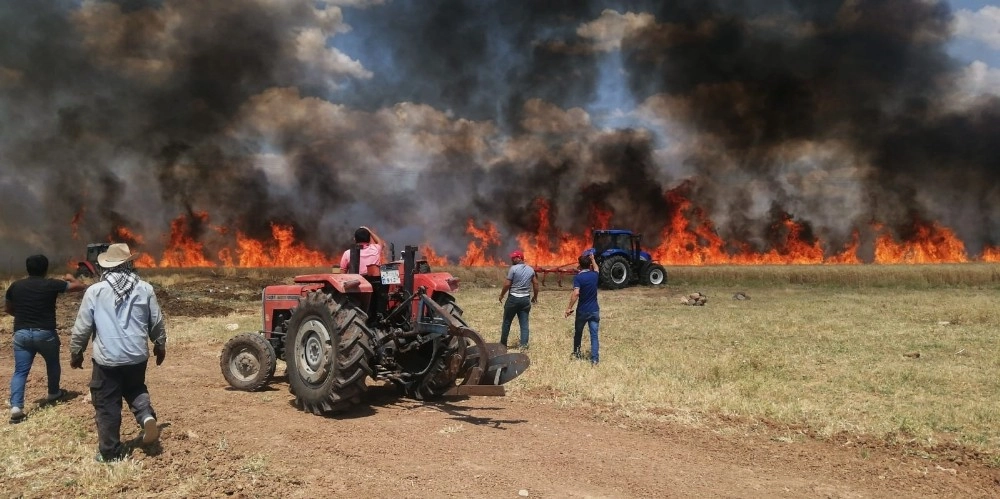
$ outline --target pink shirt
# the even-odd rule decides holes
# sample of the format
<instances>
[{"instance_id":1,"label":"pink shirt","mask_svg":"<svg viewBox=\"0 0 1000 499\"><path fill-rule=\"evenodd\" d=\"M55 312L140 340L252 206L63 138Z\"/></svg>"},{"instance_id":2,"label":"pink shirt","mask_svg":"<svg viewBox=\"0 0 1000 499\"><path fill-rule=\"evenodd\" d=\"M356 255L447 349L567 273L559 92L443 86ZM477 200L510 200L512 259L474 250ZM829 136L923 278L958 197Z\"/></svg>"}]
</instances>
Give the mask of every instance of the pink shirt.
<instances>
[{"instance_id":1,"label":"pink shirt","mask_svg":"<svg viewBox=\"0 0 1000 499\"><path fill-rule=\"evenodd\" d=\"M382 248L380 244L370 243L361 247L360 254L360 259L359 270L361 275L367 275L367 266L374 264L381 264L381 258ZM349 266L350 258L350 250L346 250L343 254L340 264L341 271L346 272Z\"/></svg>"}]
</instances>

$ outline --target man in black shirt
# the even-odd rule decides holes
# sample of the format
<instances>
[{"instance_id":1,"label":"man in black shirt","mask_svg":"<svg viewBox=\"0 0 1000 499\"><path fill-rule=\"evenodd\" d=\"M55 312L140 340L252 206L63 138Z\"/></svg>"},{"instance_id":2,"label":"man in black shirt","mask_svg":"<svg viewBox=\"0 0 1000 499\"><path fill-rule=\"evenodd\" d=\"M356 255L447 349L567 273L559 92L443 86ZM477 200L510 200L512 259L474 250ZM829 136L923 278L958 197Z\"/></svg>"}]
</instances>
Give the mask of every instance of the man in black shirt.
<instances>
[{"instance_id":1,"label":"man in black shirt","mask_svg":"<svg viewBox=\"0 0 1000 499\"><path fill-rule=\"evenodd\" d=\"M68 273L61 280L47 278L48 260L43 254L30 256L26 260L26 266L29 277L16 281L9 286L5 294L5 311L14 317L14 349L15 366L10 385L10 402L11 410L10 423L15 424L25 419L24 404L25 386L35 355L40 353L46 364L49 402L57 401L65 393L60 387L61 368L59 354L60 341L56 331L56 319L55 308L57 295L69 291L83 291L87 286Z\"/></svg>"}]
</instances>

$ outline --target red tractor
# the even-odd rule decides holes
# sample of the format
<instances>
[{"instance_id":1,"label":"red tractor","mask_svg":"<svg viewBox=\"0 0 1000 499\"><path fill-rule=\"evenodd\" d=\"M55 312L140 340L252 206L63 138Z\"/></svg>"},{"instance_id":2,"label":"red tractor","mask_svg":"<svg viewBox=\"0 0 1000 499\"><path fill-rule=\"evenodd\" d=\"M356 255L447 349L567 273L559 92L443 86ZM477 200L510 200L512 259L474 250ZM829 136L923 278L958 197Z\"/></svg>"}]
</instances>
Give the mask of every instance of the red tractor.
<instances>
[{"instance_id":1,"label":"red tractor","mask_svg":"<svg viewBox=\"0 0 1000 499\"><path fill-rule=\"evenodd\" d=\"M263 289L263 331L241 334L230 339L223 348L220 363L223 375L231 387L252 392L263 388L274 375L277 359L285 360L289 386L299 409L319 414L345 411L361 403L369 379L391 382L400 388L403 395L422 400L448 395L504 395L504 384L524 372L531 363L525 354L508 352L500 343L488 343L465 323L453 294L459 283L451 274L431 272L426 262L415 260L416 247L406 246L402 260L368 268L368 276L358 274L359 248L352 248L349 272L295 276L293 285L270 285Z\"/></svg>"},{"instance_id":2,"label":"red tractor","mask_svg":"<svg viewBox=\"0 0 1000 499\"><path fill-rule=\"evenodd\" d=\"M77 262L77 267L74 272L75 277L96 277L99 273L97 259L98 255L106 251L111 243L92 243L87 245L87 248L85 260Z\"/></svg>"}]
</instances>

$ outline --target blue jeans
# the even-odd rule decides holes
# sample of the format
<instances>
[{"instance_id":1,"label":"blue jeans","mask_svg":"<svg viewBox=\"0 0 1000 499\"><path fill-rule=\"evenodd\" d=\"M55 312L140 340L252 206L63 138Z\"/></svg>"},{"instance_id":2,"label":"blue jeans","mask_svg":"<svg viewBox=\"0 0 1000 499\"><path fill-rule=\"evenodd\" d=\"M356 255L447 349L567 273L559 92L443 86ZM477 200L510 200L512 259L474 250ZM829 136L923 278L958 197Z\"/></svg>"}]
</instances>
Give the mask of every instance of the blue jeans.
<instances>
[{"instance_id":1,"label":"blue jeans","mask_svg":"<svg viewBox=\"0 0 1000 499\"><path fill-rule=\"evenodd\" d=\"M573 346L574 352L579 352L582 341L582 334L584 326L588 326L590 334L591 362L595 363L599 362L599 340L598 336L599 330L599 312L592 312L590 313L576 313Z\"/></svg>"},{"instance_id":2,"label":"blue jeans","mask_svg":"<svg viewBox=\"0 0 1000 499\"><path fill-rule=\"evenodd\" d=\"M24 409L24 397L27 378L33 363L36 353L41 355L45 361L47 374L48 394L53 395L59 393L60 385L61 368L59 355L60 341L55 331L31 328L15 331L13 345L15 365L14 373L10 383L10 406Z\"/></svg>"},{"instance_id":3,"label":"blue jeans","mask_svg":"<svg viewBox=\"0 0 1000 499\"><path fill-rule=\"evenodd\" d=\"M507 299L504 305L504 309L500 343L507 345L510 328L514 317L517 316L519 322L520 332L520 345L522 348L527 346L529 341L529 313L531 309L531 301L530 296L518 297L508 295Z\"/></svg>"}]
</instances>

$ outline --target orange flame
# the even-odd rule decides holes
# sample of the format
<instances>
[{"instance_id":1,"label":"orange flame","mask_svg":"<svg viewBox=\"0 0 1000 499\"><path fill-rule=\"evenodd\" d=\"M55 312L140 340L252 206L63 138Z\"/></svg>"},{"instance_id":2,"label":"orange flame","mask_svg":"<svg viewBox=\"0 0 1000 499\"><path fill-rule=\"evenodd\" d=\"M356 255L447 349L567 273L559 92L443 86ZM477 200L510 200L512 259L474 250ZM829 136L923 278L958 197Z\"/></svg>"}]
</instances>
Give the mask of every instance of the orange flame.
<instances>
[{"instance_id":1,"label":"orange flame","mask_svg":"<svg viewBox=\"0 0 1000 499\"><path fill-rule=\"evenodd\" d=\"M992 246L986 246L983 250L980 260L985 262L989 262L996 263L1000 262L1000 247Z\"/></svg>"},{"instance_id":2,"label":"orange flame","mask_svg":"<svg viewBox=\"0 0 1000 499\"><path fill-rule=\"evenodd\" d=\"M112 231L112 235L108 237L107 242L124 242L129 244L131 250L134 251L143 244L144 238L140 235L134 233L124 226L116 226ZM155 259L147 253L139 252L140 256L133 262L135 266L141 268L152 268L157 266Z\"/></svg>"},{"instance_id":3,"label":"orange flame","mask_svg":"<svg viewBox=\"0 0 1000 499\"><path fill-rule=\"evenodd\" d=\"M466 232L471 235L474 239L468 243L467 249L465 255L460 259L459 264L465 266L496 266L501 264L493 258L487 255L487 252L499 246L500 242L500 235L495 225L487 221L482 229L477 227L472 219L467 220Z\"/></svg>"},{"instance_id":4,"label":"orange flame","mask_svg":"<svg viewBox=\"0 0 1000 499\"><path fill-rule=\"evenodd\" d=\"M826 259L826 263L835 264L858 264L863 263L857 253L860 246L860 233L856 228L852 233L851 241L847 243L841 253L830 256Z\"/></svg>"},{"instance_id":5,"label":"orange flame","mask_svg":"<svg viewBox=\"0 0 1000 499\"><path fill-rule=\"evenodd\" d=\"M84 209L80 208L74 215L70 223L72 231L72 240L79 240L79 235L78 231L79 229L79 225L83 218L84 213Z\"/></svg>"},{"instance_id":6,"label":"orange flame","mask_svg":"<svg viewBox=\"0 0 1000 499\"><path fill-rule=\"evenodd\" d=\"M237 252L238 262L235 266L244 267L294 267L327 266L339 261L318 251L310 249L295 240L293 227L271 223L272 240L270 244L249 238L241 233L237 233ZM233 262L226 249L218 255L225 265L233 266Z\"/></svg>"},{"instance_id":7,"label":"orange flame","mask_svg":"<svg viewBox=\"0 0 1000 499\"><path fill-rule=\"evenodd\" d=\"M431 267L443 266L449 264L447 257L438 255L434 249L429 244L425 244L421 249L422 258L426 260Z\"/></svg>"},{"instance_id":8,"label":"orange flame","mask_svg":"<svg viewBox=\"0 0 1000 499\"><path fill-rule=\"evenodd\" d=\"M182 215L171 222L171 229L167 246L160 261L160 267L209 267L216 266L205 255L203 243L193 238L192 233L192 224L206 224L208 220L208 214L204 212L195 212L187 216Z\"/></svg>"},{"instance_id":9,"label":"orange flame","mask_svg":"<svg viewBox=\"0 0 1000 499\"><path fill-rule=\"evenodd\" d=\"M553 234L550 219L550 205L547 200L539 199L534 202L538 208L538 229L534 234L524 233L520 234L516 237L519 246L525 254L525 260L535 265L562 265L576 262L577 257L591 245L588 234L580 236L564 233ZM612 216L612 212L593 207L589 217L595 229L606 227Z\"/></svg>"},{"instance_id":10,"label":"orange flame","mask_svg":"<svg viewBox=\"0 0 1000 499\"><path fill-rule=\"evenodd\" d=\"M957 263L971 261L964 244L949 227L917 219L903 234L895 235L880 223L853 230L849 241L840 248L831 248L813 235L808 224L797 220L789 213L780 214L766 233L771 249L760 251L747 241L722 239L706 212L687 199L688 186L683 185L664 194L668 209L663 228L651 239L643 239L643 246L663 265L861 264L862 232L866 234L868 258L879 264ZM233 237L225 227L210 226L207 212L191 212L172 220L166 247L159 262L147 253L141 253L135 264L140 267L306 267L336 265L340 254L330 255L297 242L293 226L271 223L271 240L257 240L237 231L230 245L218 250L213 261L198 233L203 229L212 229L222 241ZM613 227L614 211L594 205L588 215L589 228L578 234L558 231L552 225L553 210L549 200L539 199L534 201L537 229L515 235L518 246L532 265L543 267L575 265L578 256L592 245L590 230ZM457 264L465 266L497 266L505 264L506 258L497 258L503 237L493 222L469 219L465 228L471 239ZM124 241L135 247L143 246L143 237L122 226L115 226L108 237L109 241ZM450 260L425 242L420 251L431 266L448 265ZM977 261L1000 262L1000 246L985 246ZM70 224L75 238L84 213L81 209Z\"/></svg>"},{"instance_id":11,"label":"orange flame","mask_svg":"<svg viewBox=\"0 0 1000 499\"><path fill-rule=\"evenodd\" d=\"M875 243L875 263L963 263L969 260L966 253L964 243L958 239L952 230L935 223L919 221L913 227L915 234L907 240L899 242L895 241L890 234L884 233L878 236Z\"/></svg>"},{"instance_id":12,"label":"orange flame","mask_svg":"<svg viewBox=\"0 0 1000 499\"><path fill-rule=\"evenodd\" d=\"M666 265L703 265L726 264L746 265L767 264L861 264L862 260L858 253L861 247L859 230L852 231L851 238L842 248L836 249L825 246L822 241L812 235L807 225L788 214L781 214L768 232L771 248L765 251L757 251L750 242L736 240L726 241L720 237L712 222L700 207L695 206L685 195L687 185L665 193L670 209L665 225L659 234L660 245L647 249L654 259ZM873 224L871 228L875 236L874 249L874 263L957 263L969 261L964 244L952 230L939 224L915 219L904 240L897 240L883 225ZM589 232L579 235L552 233L549 203L536 200L539 228L535 233L523 232L516 237L525 252L526 260L539 266L570 265L591 244ZM597 228L608 227L613 213L594 209L591 218ZM983 261L1000 261L1000 250L987 246L979 259Z\"/></svg>"}]
</instances>

